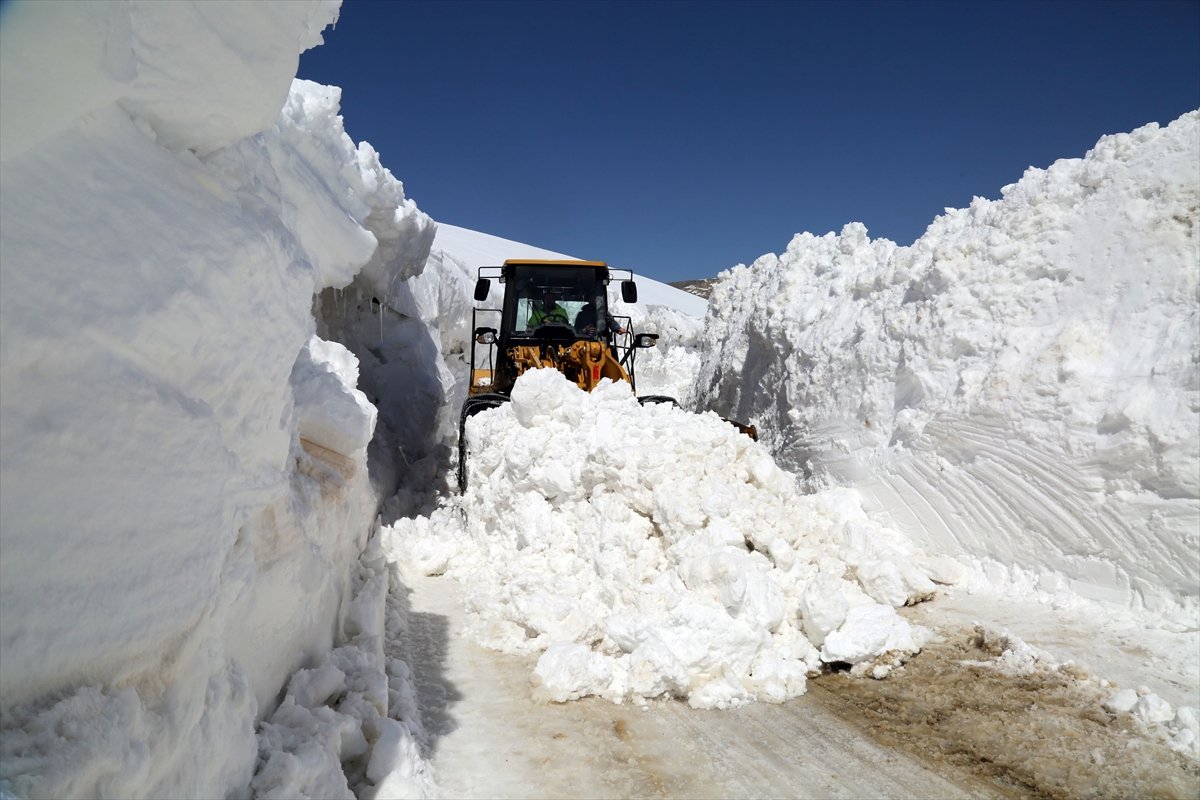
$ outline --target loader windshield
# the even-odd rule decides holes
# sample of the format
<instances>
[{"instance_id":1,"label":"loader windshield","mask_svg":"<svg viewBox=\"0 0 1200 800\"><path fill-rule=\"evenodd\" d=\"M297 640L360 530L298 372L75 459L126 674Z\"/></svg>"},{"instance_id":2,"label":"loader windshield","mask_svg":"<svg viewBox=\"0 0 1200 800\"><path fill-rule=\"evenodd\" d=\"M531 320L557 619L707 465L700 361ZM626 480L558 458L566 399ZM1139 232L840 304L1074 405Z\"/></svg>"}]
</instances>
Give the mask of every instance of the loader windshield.
<instances>
[{"instance_id":1,"label":"loader windshield","mask_svg":"<svg viewBox=\"0 0 1200 800\"><path fill-rule=\"evenodd\" d=\"M511 293L513 300L505 309L506 322L511 321L509 329L518 337L535 336L547 328L562 335L584 338L603 338L607 333L607 304L605 271L594 268L550 267L518 267L510 280L514 281L516 291Z\"/></svg>"}]
</instances>

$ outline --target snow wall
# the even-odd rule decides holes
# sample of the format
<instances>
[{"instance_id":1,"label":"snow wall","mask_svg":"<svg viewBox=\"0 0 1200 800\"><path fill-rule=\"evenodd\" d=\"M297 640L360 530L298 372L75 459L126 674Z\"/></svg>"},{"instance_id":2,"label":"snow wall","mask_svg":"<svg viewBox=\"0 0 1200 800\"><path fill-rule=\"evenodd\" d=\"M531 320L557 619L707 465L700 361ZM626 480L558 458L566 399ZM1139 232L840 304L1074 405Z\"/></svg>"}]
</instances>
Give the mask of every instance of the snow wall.
<instances>
[{"instance_id":1,"label":"snow wall","mask_svg":"<svg viewBox=\"0 0 1200 800\"><path fill-rule=\"evenodd\" d=\"M807 476L810 486L850 485L860 490L874 519L906 533L920 546L973 564L977 578L994 584L1017 583L1052 592L1067 588L1089 598L1148 608L1195 628L1200 569L1200 112L1190 112L1163 129L1155 124L1103 139L1084 157L1029 171L996 202L976 197L968 209L946 211L911 248L869 238L862 224L849 224L838 234L798 234L784 251L722 273L710 300L698 403L729 417L753 421L781 464Z\"/></svg>"},{"instance_id":2,"label":"snow wall","mask_svg":"<svg viewBox=\"0 0 1200 800\"><path fill-rule=\"evenodd\" d=\"M367 450L377 423L377 410L356 387L360 364L347 348L315 333L357 335L354 319L391 338L378 359L363 364L363 384L382 383L379 366L398 360L396 351L429 335L418 320L385 320L379 308L422 268L435 230L366 144L355 148L337 118L338 90L293 80L300 55L338 15L336 1L253 3L14 3L5 5L0 33L0 260L4 288L0 296L0 639L1 789L23 796L237 796L255 792L289 794L304 769L325 756L283 752L294 746L327 750L335 782L315 789L323 796L349 795L338 761L385 737L396 751L404 733L386 720L389 686L381 665L385 576L378 557L360 562L378 510L382 480L400 481L398 472L368 479ZM328 690L342 677L383 687L357 693L359 710L305 715L294 697L325 700L302 670L274 724L256 742L255 725L279 703L290 674L316 665ZM379 418L379 430L414 453L427 443L403 440L406 417L429 415L429 398L399 393ZM335 320L314 294L338 291L343 304ZM287 737L287 720L310 727L307 737ZM379 779L385 771L377 759L367 772Z\"/></svg>"}]
</instances>

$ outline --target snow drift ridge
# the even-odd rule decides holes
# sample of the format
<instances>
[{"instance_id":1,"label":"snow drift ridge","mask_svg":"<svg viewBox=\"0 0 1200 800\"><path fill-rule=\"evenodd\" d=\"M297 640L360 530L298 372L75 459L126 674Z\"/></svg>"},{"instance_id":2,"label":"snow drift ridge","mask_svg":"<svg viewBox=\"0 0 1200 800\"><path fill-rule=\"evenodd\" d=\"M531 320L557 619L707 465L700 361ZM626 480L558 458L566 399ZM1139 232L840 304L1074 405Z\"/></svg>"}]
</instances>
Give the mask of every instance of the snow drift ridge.
<instances>
[{"instance_id":1,"label":"snow drift ridge","mask_svg":"<svg viewBox=\"0 0 1200 800\"><path fill-rule=\"evenodd\" d=\"M973 561L980 579L1029 582L1051 592L1068 587L1086 596L1176 613L1181 623L1195 624L1200 545L1200 219L1200 112L1190 112L1163 129L1156 125L1101 139L1086 157L1031 170L997 202L976 198L968 209L946 211L911 248L869 238L862 224L847 225L839 235L798 234L784 252L723 273L710 298L708 325L714 347L704 355L700 387L704 406L756 422L781 463L809 474L811 485L850 484L861 490L874 517L911 535L918 545Z\"/></svg>"}]
</instances>

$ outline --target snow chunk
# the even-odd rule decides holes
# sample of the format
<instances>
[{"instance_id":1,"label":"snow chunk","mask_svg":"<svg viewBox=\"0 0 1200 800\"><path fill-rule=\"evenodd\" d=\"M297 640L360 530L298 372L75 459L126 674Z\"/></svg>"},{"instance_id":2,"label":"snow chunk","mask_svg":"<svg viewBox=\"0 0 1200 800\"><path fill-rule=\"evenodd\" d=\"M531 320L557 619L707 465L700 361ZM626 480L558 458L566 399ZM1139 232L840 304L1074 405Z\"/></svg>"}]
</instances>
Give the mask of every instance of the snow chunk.
<instances>
[{"instance_id":1,"label":"snow chunk","mask_svg":"<svg viewBox=\"0 0 1200 800\"><path fill-rule=\"evenodd\" d=\"M825 638L821 651L821 659L826 662L838 662L857 664L885 653L896 651L904 653L916 653L927 638L928 632L911 626L899 616L890 605L874 604L854 607L848 611L844 622Z\"/></svg>"},{"instance_id":2,"label":"snow chunk","mask_svg":"<svg viewBox=\"0 0 1200 800\"><path fill-rule=\"evenodd\" d=\"M342 644L324 656L316 667L298 670L290 679L283 702L258 729L259 768L249 786L257 797L282 798L353 798L369 790L376 797L429 797L435 789L429 764L421 754L418 741L424 730L411 702L415 692L407 666L398 660L385 666L382 645L388 635L383 618L388 590L387 569L376 538L372 539L355 569L352 605L362 609L378 609L379 625L361 625L362 613L349 613ZM359 776L352 786L350 776Z\"/></svg>"},{"instance_id":3,"label":"snow chunk","mask_svg":"<svg viewBox=\"0 0 1200 800\"><path fill-rule=\"evenodd\" d=\"M323 42L320 31L337 20L339 0L268 0L235 9L220 3L91 2L87 3L16 3L6 10L4 27L0 31L0 90L9 111L0 116L0 160L8 159L71 126L80 116L115 102L152 127L163 146L205 154L271 127L296 72L299 53Z\"/></svg>"},{"instance_id":4,"label":"snow chunk","mask_svg":"<svg viewBox=\"0 0 1200 800\"><path fill-rule=\"evenodd\" d=\"M287 691L296 704L304 708L312 709L329 701L331 697L344 691L346 686L346 675L330 663L316 669L306 669L297 671L289 682Z\"/></svg>"},{"instance_id":5,"label":"snow chunk","mask_svg":"<svg viewBox=\"0 0 1200 800\"><path fill-rule=\"evenodd\" d=\"M292 379L299 434L302 441L310 443L353 461L365 459L365 452L375 426L376 409L356 386L358 374L357 359L341 345L324 341L313 335L299 356L293 369Z\"/></svg>"},{"instance_id":6,"label":"snow chunk","mask_svg":"<svg viewBox=\"0 0 1200 800\"><path fill-rule=\"evenodd\" d=\"M1103 704L1104 708L1114 713L1127 713L1131 712L1138 701L1138 695L1136 691L1132 689L1123 689L1115 693L1106 700Z\"/></svg>"}]
</instances>

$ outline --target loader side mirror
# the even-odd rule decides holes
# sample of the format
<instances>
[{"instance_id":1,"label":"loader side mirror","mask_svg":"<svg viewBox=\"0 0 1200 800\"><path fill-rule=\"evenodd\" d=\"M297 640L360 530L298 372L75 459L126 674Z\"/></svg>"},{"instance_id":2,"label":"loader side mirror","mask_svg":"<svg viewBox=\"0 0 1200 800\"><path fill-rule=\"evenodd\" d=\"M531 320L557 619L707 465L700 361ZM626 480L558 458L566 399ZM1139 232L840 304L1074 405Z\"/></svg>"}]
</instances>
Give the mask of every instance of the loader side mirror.
<instances>
[{"instance_id":1,"label":"loader side mirror","mask_svg":"<svg viewBox=\"0 0 1200 800\"><path fill-rule=\"evenodd\" d=\"M487 327L479 327L474 330L475 341L481 344L491 345L496 342L497 331L493 328Z\"/></svg>"},{"instance_id":2,"label":"loader side mirror","mask_svg":"<svg viewBox=\"0 0 1200 800\"><path fill-rule=\"evenodd\" d=\"M621 290L623 303L637 303L637 288L635 282L631 280L623 280L621 283Z\"/></svg>"},{"instance_id":3,"label":"loader side mirror","mask_svg":"<svg viewBox=\"0 0 1200 800\"><path fill-rule=\"evenodd\" d=\"M474 291L474 299L481 302L486 301L490 291L490 279L481 277L477 280Z\"/></svg>"},{"instance_id":4,"label":"loader side mirror","mask_svg":"<svg viewBox=\"0 0 1200 800\"><path fill-rule=\"evenodd\" d=\"M634 341L634 348L648 348L655 347L658 338L659 338L657 334L647 333L636 334Z\"/></svg>"}]
</instances>

